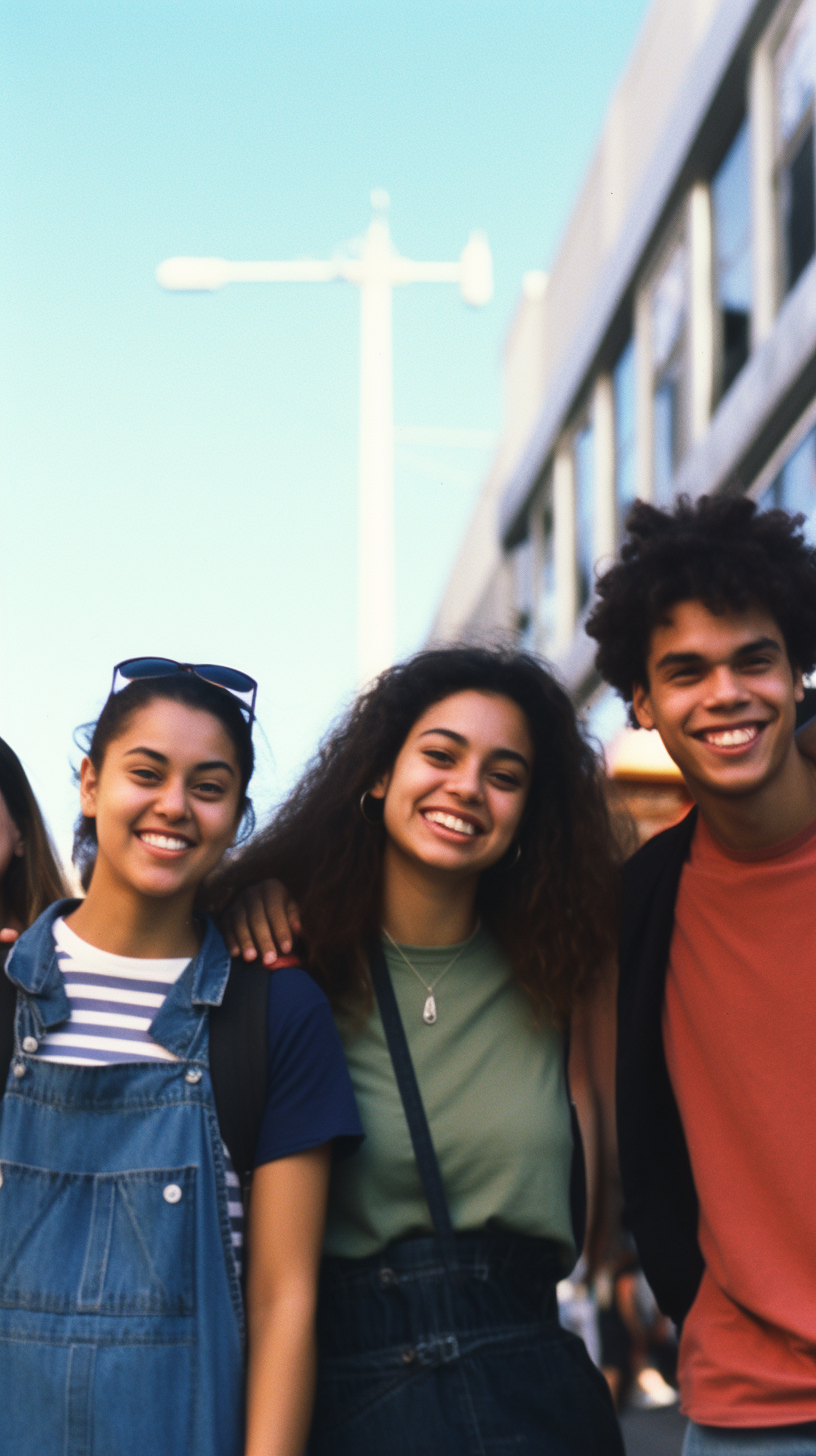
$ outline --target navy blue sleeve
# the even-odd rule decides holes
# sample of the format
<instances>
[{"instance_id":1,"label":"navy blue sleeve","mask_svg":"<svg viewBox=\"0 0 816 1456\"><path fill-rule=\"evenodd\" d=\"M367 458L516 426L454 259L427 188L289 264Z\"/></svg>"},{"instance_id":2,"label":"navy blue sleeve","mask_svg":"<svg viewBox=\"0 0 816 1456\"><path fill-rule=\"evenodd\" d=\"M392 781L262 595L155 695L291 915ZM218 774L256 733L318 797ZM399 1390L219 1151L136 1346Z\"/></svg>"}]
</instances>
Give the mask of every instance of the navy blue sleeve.
<instances>
[{"instance_id":1,"label":"navy blue sleeve","mask_svg":"<svg viewBox=\"0 0 816 1456\"><path fill-rule=\"evenodd\" d=\"M362 1140L363 1134L344 1054L327 997L306 972L297 967L287 967L271 973L268 1003L269 1052L267 1098L255 1160L257 1166L334 1141L336 1152L353 1152Z\"/></svg>"}]
</instances>

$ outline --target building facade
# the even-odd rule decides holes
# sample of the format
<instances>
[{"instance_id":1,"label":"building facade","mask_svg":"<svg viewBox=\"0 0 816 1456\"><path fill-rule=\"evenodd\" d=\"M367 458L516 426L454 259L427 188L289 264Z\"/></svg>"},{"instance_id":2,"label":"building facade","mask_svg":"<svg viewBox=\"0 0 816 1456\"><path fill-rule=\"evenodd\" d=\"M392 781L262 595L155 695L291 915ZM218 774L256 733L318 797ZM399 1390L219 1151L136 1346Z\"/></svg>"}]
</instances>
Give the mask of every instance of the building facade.
<instances>
[{"instance_id":1,"label":"building facade","mask_svg":"<svg viewBox=\"0 0 816 1456\"><path fill-rule=\"evenodd\" d=\"M667 505L674 497L741 488L762 503L803 511L816 532L816 148L813 137L816 78L816 0L654 0L609 110L601 138L549 275L528 274L506 347L506 422L504 433L443 597L433 631L436 640L511 638L549 657L602 740L611 741L621 734L623 717L593 672L594 645L584 632L596 570L615 554L627 508L635 497Z\"/></svg>"}]
</instances>

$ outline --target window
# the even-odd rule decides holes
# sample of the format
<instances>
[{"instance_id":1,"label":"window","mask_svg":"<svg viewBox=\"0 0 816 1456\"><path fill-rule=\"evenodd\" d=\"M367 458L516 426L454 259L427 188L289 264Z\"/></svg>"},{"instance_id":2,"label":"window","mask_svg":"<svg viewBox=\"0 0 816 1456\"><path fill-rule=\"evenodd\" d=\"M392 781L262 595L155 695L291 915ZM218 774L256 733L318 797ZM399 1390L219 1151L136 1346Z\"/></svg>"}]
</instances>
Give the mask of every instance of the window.
<instances>
[{"instance_id":1,"label":"window","mask_svg":"<svg viewBox=\"0 0 816 1456\"><path fill-rule=\"evenodd\" d=\"M814 58L812 11L811 0L804 0L796 12L775 57L776 141L776 171L782 295L786 294L794 285L816 249L816 197L814 191L814 130L813 126Z\"/></svg>"},{"instance_id":2,"label":"window","mask_svg":"<svg viewBox=\"0 0 816 1456\"><path fill-rule=\"evenodd\" d=\"M782 508L792 513L800 512L806 516L805 534L812 543L816 545L816 430L812 429L804 438L759 499L760 509Z\"/></svg>"},{"instance_id":3,"label":"window","mask_svg":"<svg viewBox=\"0 0 816 1456\"><path fill-rule=\"evenodd\" d=\"M554 637L556 622L556 596L553 515L550 493L544 503L541 527L541 558L539 564L537 615L537 629L538 645L544 650Z\"/></svg>"},{"instance_id":4,"label":"window","mask_svg":"<svg viewBox=\"0 0 816 1456\"><path fill-rule=\"evenodd\" d=\"M587 418L577 429L574 440L576 535L579 610L585 606L590 597L593 581L594 549L594 433L591 419Z\"/></svg>"},{"instance_id":5,"label":"window","mask_svg":"<svg viewBox=\"0 0 816 1456\"><path fill-rule=\"evenodd\" d=\"M630 338L620 355L613 370L614 425L615 479L616 521L618 539L622 539L626 514L636 495L635 375L634 339Z\"/></svg>"},{"instance_id":6,"label":"window","mask_svg":"<svg viewBox=\"0 0 816 1456\"><path fill-rule=\"evenodd\" d=\"M750 347L751 288L751 197L749 129L745 119L712 181L711 187L714 257L715 325L718 337L717 397L726 392L747 360Z\"/></svg>"},{"instance_id":7,"label":"window","mask_svg":"<svg viewBox=\"0 0 816 1456\"><path fill-rule=\"evenodd\" d=\"M687 432L685 425L686 404L685 397L688 296L688 265L685 241L681 239L674 243L652 287L650 304L653 381L654 493L657 502L665 505L671 498L673 477L684 452Z\"/></svg>"},{"instance_id":8,"label":"window","mask_svg":"<svg viewBox=\"0 0 816 1456\"><path fill-rule=\"evenodd\" d=\"M514 548L511 559L512 563L514 610L514 626L522 645L530 646L533 627L533 584L534 554L533 541L529 535Z\"/></svg>"}]
</instances>

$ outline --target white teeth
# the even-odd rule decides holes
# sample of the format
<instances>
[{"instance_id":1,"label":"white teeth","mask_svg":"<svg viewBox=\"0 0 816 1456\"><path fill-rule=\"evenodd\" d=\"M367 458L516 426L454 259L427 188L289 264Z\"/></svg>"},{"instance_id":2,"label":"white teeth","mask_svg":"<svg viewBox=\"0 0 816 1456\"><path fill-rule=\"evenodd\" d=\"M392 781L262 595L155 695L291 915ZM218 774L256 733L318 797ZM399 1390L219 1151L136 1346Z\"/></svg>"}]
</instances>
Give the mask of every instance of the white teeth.
<instances>
[{"instance_id":1,"label":"white teeth","mask_svg":"<svg viewBox=\"0 0 816 1456\"><path fill-rule=\"evenodd\" d=\"M705 734L706 741L715 746L727 747L744 745L752 741L756 738L758 730L753 726L731 730L724 730L717 732L709 732Z\"/></svg>"},{"instance_id":2,"label":"white teeth","mask_svg":"<svg viewBox=\"0 0 816 1456\"><path fill-rule=\"evenodd\" d=\"M447 814L440 811L430 811L425 814L426 819L458 832L471 836L475 836L476 830L474 825L451 814Z\"/></svg>"},{"instance_id":3,"label":"white teeth","mask_svg":"<svg viewBox=\"0 0 816 1456\"><path fill-rule=\"evenodd\" d=\"M188 841L178 838L155 833L146 832L139 835L142 842L157 847L170 850L182 850L188 848Z\"/></svg>"}]
</instances>

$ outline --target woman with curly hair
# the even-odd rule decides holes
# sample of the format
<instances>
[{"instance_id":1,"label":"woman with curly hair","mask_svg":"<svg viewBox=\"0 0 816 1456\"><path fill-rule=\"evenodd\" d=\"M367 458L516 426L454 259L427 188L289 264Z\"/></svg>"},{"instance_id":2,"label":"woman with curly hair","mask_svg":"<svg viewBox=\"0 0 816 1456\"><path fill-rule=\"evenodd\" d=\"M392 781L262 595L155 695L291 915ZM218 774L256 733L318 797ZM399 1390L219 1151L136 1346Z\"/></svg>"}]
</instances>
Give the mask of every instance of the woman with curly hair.
<instances>
[{"instance_id":1,"label":"woman with curly hair","mask_svg":"<svg viewBox=\"0 0 816 1456\"><path fill-rule=\"evenodd\" d=\"M611 836L597 762L579 731L569 698L536 660L522 653L458 648L425 652L387 671L352 705L265 832L232 866L221 886L222 902L241 895L231 917L233 950L256 943L271 961L275 890L246 888L271 878L284 881L295 901L303 957L332 998L367 1139L359 1155L333 1170L320 1295L318 1397L309 1449L313 1456L526 1451L558 1456L621 1456L621 1439L606 1385L580 1341L558 1323L555 1284L570 1270L580 1243L582 1166L566 1084L566 1033L571 1014L596 989L613 952L616 883Z\"/></svg>"}]
</instances>

